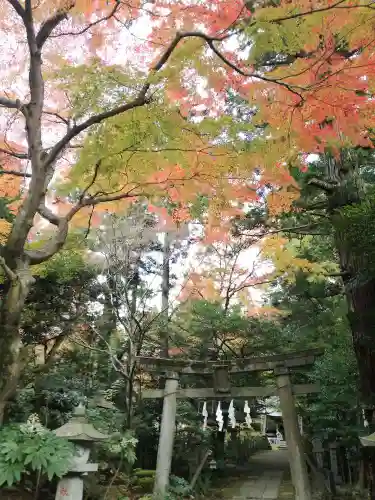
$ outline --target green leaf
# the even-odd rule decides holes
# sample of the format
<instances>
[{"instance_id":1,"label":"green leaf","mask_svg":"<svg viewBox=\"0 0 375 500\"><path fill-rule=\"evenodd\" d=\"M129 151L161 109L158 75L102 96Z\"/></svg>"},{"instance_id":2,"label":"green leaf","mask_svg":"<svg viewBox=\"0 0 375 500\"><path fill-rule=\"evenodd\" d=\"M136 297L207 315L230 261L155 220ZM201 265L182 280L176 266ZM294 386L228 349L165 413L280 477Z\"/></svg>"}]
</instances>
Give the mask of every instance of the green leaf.
<instances>
[{"instance_id":1,"label":"green leaf","mask_svg":"<svg viewBox=\"0 0 375 500\"><path fill-rule=\"evenodd\" d=\"M15 478L18 483L21 479L21 475L23 471L23 468L21 464L15 464L14 468L13 469L14 478Z\"/></svg>"},{"instance_id":2,"label":"green leaf","mask_svg":"<svg viewBox=\"0 0 375 500\"><path fill-rule=\"evenodd\" d=\"M9 487L13 485L15 479L13 469L9 468L6 475L6 481Z\"/></svg>"},{"instance_id":3,"label":"green leaf","mask_svg":"<svg viewBox=\"0 0 375 500\"><path fill-rule=\"evenodd\" d=\"M24 460L24 464L27 465L31 463L33 459L33 454L30 454L26 456Z\"/></svg>"}]
</instances>

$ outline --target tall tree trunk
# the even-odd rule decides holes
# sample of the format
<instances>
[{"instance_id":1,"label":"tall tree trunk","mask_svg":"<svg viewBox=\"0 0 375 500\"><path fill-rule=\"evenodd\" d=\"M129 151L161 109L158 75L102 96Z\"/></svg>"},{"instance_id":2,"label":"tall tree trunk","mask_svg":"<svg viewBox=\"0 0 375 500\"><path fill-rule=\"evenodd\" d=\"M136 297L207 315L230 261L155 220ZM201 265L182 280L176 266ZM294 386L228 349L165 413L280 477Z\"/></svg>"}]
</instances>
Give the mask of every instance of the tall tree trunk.
<instances>
[{"instance_id":1,"label":"tall tree trunk","mask_svg":"<svg viewBox=\"0 0 375 500\"><path fill-rule=\"evenodd\" d=\"M20 329L21 316L29 290L34 281L27 261L18 260L14 270L9 269L4 291L0 313L0 419L0 425L3 423L7 404L9 400L15 393L19 379L26 361L26 350L22 345Z\"/></svg>"},{"instance_id":2,"label":"tall tree trunk","mask_svg":"<svg viewBox=\"0 0 375 500\"><path fill-rule=\"evenodd\" d=\"M326 190L328 200L330 217L334 230L335 243L339 256L339 262L342 273L348 309L348 318L351 329L353 344L358 366L360 382L361 401L367 408L367 414L371 432L375 431L374 411L375 405L375 277L366 274L367 265L365 252L361 255L352 251L348 236L347 223L342 209L346 206L361 203L365 198L366 194L364 184L359 177L354 165L329 158L325 174L326 179L332 186ZM368 476L368 480L371 500L375 500L375 453L365 453Z\"/></svg>"},{"instance_id":3,"label":"tall tree trunk","mask_svg":"<svg viewBox=\"0 0 375 500\"><path fill-rule=\"evenodd\" d=\"M140 351L142 346L143 336L143 332L139 330L137 319L138 296L140 283L140 259L138 258L135 264L133 277L130 289L130 302L129 306L130 320L130 336L128 344L128 358L127 362L128 370L128 377L126 380L126 395L127 401L126 422L125 424L127 429L131 429L132 425L134 388L134 380L136 373L135 367L136 357Z\"/></svg>"},{"instance_id":4,"label":"tall tree trunk","mask_svg":"<svg viewBox=\"0 0 375 500\"><path fill-rule=\"evenodd\" d=\"M329 210L334 230L335 242L338 253L348 307L348 318L352 332L353 346L355 351L360 377L362 402L371 407L375 407L375 277L366 276L367 265L365 253L359 258L357 252L355 256L348 240L347 224L344 219L345 215L341 209L346 206L363 202L366 195L364 186L353 167L349 165L344 168L342 162L329 159L327 177L331 181L336 180L337 185L328 195Z\"/></svg>"},{"instance_id":5,"label":"tall tree trunk","mask_svg":"<svg viewBox=\"0 0 375 500\"><path fill-rule=\"evenodd\" d=\"M97 323L100 336L98 344L101 349L106 350L111 342L111 337L116 328L116 316L115 311L116 303L112 303L112 295L111 291L113 286L109 278L109 285L110 289L106 289L104 286L103 293L104 297L103 304L103 309L102 314ZM111 377L113 366L109 359L107 361L107 374L104 376L106 381Z\"/></svg>"},{"instance_id":6,"label":"tall tree trunk","mask_svg":"<svg viewBox=\"0 0 375 500\"><path fill-rule=\"evenodd\" d=\"M171 235L167 230L164 235L163 250L162 279L161 292L162 290L162 299L161 303L163 323L162 324L163 331L161 333L161 356L167 358L169 355L169 306L170 284L170 268L171 246Z\"/></svg>"},{"instance_id":7,"label":"tall tree trunk","mask_svg":"<svg viewBox=\"0 0 375 500\"><path fill-rule=\"evenodd\" d=\"M369 425L368 433L375 432L374 410L375 406L375 280L372 276L362 280L361 276L366 268L365 256L362 261L353 257L346 242L346 235L340 228L340 215L335 215L333 219L336 236L336 243L340 258L340 265L344 274L343 278L348 307L348 318L352 333L353 345L358 367L361 397L362 402L368 409L367 414ZM367 448L364 452L369 493L369 499L375 500L375 454L371 448Z\"/></svg>"}]
</instances>

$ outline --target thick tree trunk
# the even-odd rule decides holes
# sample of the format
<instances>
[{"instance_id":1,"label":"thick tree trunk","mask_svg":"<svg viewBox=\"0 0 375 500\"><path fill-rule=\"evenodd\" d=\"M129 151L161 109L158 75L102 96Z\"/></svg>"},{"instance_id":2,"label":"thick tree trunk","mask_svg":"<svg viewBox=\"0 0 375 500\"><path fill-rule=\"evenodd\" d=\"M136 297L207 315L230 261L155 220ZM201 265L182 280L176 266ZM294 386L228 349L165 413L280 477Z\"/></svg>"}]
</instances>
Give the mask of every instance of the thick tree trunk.
<instances>
[{"instance_id":1,"label":"thick tree trunk","mask_svg":"<svg viewBox=\"0 0 375 500\"><path fill-rule=\"evenodd\" d=\"M344 219L345 215L342 210L345 206L361 203L366 195L364 186L358 177L353 165L343 167L343 163L330 159L326 173L326 178L331 182L335 182L337 186L328 193L329 210L334 231L336 247L339 255L339 261L342 273L348 309L348 318L351 329L353 344L359 371L361 401L367 408L367 413L371 433L375 430L374 422L375 394L375 278L367 274L366 254L358 256L358 252L353 252L349 243L347 229L348 225ZM375 500L375 453L366 453L365 458L370 498ZM363 238L367 238L364 233Z\"/></svg>"},{"instance_id":2,"label":"thick tree trunk","mask_svg":"<svg viewBox=\"0 0 375 500\"><path fill-rule=\"evenodd\" d=\"M0 419L0 425L4 420L4 416L7 403L14 394L23 368L26 362L26 351L22 344L20 332L20 327L21 317L27 295L34 280L31 274L28 263L24 261L18 261L16 267L13 277L8 277L5 287L0 314Z\"/></svg>"},{"instance_id":3,"label":"thick tree trunk","mask_svg":"<svg viewBox=\"0 0 375 500\"><path fill-rule=\"evenodd\" d=\"M343 274L343 280L348 307L348 318L352 333L353 345L359 369L362 402L371 407L375 407L375 278L371 276L366 276L367 265L365 254L361 259L351 251L347 236L347 225L343 219L344 215L340 209L347 205L360 202L364 199L365 193L360 184L355 182L350 178L340 183L340 185L329 198L331 218L335 233L336 247L338 251L341 270Z\"/></svg>"},{"instance_id":4,"label":"thick tree trunk","mask_svg":"<svg viewBox=\"0 0 375 500\"><path fill-rule=\"evenodd\" d=\"M373 408L375 405L375 279L370 278L366 283L355 285L346 285L346 292L349 307L348 316L352 332L354 348L359 370L362 400L366 405Z\"/></svg>"}]
</instances>

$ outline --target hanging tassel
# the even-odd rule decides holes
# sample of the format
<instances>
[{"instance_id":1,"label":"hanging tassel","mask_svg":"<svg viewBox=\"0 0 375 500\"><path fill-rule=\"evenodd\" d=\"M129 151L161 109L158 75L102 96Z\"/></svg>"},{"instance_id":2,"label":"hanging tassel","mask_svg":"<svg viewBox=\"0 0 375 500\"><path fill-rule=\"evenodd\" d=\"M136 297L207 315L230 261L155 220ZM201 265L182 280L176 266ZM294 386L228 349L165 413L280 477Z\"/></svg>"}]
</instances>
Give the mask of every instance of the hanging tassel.
<instances>
[{"instance_id":1,"label":"hanging tassel","mask_svg":"<svg viewBox=\"0 0 375 500\"><path fill-rule=\"evenodd\" d=\"M219 402L217 407L216 414L216 420L218 424L219 429L219 432L222 432L224 423L223 414L221 408L221 403Z\"/></svg>"},{"instance_id":2,"label":"hanging tassel","mask_svg":"<svg viewBox=\"0 0 375 500\"><path fill-rule=\"evenodd\" d=\"M251 428L252 420L251 416L250 415L250 408L248 404L248 401L245 401L244 408L244 412L246 416L245 417L245 423L247 424L248 428Z\"/></svg>"},{"instance_id":3,"label":"hanging tassel","mask_svg":"<svg viewBox=\"0 0 375 500\"><path fill-rule=\"evenodd\" d=\"M228 414L228 415L230 422L232 428L235 429L236 425L235 410L233 400L232 400L229 407Z\"/></svg>"},{"instance_id":4,"label":"hanging tassel","mask_svg":"<svg viewBox=\"0 0 375 500\"><path fill-rule=\"evenodd\" d=\"M365 428L369 427L369 424L366 418L364 409L362 410L363 420L363 424Z\"/></svg>"},{"instance_id":5,"label":"hanging tassel","mask_svg":"<svg viewBox=\"0 0 375 500\"><path fill-rule=\"evenodd\" d=\"M202 411L202 415L204 419L203 422L203 430L206 430L207 426L208 413L207 408L207 404L208 403L204 402Z\"/></svg>"}]
</instances>

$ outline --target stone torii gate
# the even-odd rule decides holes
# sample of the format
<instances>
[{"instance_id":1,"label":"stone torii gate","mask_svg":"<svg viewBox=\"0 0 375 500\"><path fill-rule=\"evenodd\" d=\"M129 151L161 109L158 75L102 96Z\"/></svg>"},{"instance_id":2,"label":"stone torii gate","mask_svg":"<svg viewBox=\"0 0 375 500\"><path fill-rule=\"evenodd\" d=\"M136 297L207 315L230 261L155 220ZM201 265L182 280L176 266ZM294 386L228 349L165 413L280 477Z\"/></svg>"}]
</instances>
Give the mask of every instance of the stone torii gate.
<instances>
[{"instance_id":1,"label":"stone torii gate","mask_svg":"<svg viewBox=\"0 0 375 500\"><path fill-rule=\"evenodd\" d=\"M200 361L142 357L137 358L137 365L147 371L162 374L166 380L164 389L149 389L141 392L141 397L145 399L163 398L163 409L160 430L154 493L157 498L164 498L169 482L169 477L171 466L176 423L176 410L177 398L202 399L248 399L256 397L268 397L274 395L279 395L292 479L294 487L296 500L311 500L311 489L304 454L295 404L294 395L319 392L319 387L315 384L308 384L292 385L289 372L294 368L312 365L322 351L317 349L302 352L253 358L246 358L228 361ZM275 385L263 387L231 387L230 380L230 374L257 372L272 371L274 375ZM179 388L179 381L180 375L213 375L213 388Z\"/></svg>"}]
</instances>

